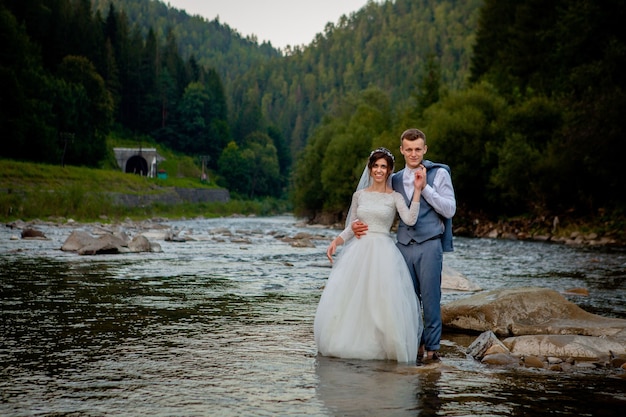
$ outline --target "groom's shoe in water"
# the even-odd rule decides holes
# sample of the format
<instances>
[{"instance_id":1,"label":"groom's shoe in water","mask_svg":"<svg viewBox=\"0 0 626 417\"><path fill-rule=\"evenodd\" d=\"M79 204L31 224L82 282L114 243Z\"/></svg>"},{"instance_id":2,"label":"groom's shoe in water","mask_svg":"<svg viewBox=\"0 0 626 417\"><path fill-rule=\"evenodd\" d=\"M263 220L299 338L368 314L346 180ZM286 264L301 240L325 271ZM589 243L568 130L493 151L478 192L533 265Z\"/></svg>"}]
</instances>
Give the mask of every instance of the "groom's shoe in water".
<instances>
[{"instance_id":1,"label":"groom's shoe in water","mask_svg":"<svg viewBox=\"0 0 626 417\"><path fill-rule=\"evenodd\" d=\"M420 345L418 349L416 361L419 365L420 364L423 362L425 350L424 345Z\"/></svg>"},{"instance_id":2,"label":"groom's shoe in water","mask_svg":"<svg viewBox=\"0 0 626 417\"><path fill-rule=\"evenodd\" d=\"M437 351L429 351L423 361L424 364L429 364L441 362L441 360L440 356Z\"/></svg>"}]
</instances>

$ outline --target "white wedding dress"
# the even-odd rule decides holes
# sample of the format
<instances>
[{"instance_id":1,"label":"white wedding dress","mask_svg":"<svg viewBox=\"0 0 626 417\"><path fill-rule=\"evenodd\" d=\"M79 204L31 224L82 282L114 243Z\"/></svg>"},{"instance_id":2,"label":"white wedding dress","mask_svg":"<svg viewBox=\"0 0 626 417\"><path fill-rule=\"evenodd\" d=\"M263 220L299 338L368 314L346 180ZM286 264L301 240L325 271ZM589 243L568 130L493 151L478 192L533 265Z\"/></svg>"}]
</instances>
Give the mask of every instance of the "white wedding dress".
<instances>
[{"instance_id":1,"label":"white wedding dress","mask_svg":"<svg viewBox=\"0 0 626 417\"><path fill-rule=\"evenodd\" d=\"M420 204L414 202L410 211L399 193L382 193L359 190L353 196L348 225L358 219L368 224L368 232L359 239L354 238L349 225L341 234L346 243L337 257L318 305L314 323L314 335L319 354L344 358L394 360L401 362L415 362L422 329L420 308L407 265L389 232L397 210L405 224L415 224Z\"/></svg>"}]
</instances>

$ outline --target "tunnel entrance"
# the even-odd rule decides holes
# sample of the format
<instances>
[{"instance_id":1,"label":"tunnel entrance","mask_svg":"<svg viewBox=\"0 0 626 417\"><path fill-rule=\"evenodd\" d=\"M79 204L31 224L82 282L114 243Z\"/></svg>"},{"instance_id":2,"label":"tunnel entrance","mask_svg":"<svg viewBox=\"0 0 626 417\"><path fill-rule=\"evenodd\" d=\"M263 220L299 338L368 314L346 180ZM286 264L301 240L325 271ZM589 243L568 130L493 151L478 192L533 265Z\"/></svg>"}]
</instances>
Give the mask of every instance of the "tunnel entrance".
<instances>
[{"instance_id":1,"label":"tunnel entrance","mask_svg":"<svg viewBox=\"0 0 626 417\"><path fill-rule=\"evenodd\" d=\"M148 173L148 164L146 160L142 157L138 155L136 155L129 158L126 165L125 173L131 173L138 174L145 177Z\"/></svg>"}]
</instances>

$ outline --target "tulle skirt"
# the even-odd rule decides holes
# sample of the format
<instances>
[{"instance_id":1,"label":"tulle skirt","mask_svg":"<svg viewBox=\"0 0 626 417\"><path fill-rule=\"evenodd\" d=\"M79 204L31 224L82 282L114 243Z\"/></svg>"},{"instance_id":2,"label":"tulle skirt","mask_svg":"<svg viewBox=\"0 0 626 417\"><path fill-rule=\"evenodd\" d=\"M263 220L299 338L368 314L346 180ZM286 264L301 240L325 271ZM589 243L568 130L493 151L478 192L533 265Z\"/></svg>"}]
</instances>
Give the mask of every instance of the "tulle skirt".
<instances>
[{"instance_id":1,"label":"tulle skirt","mask_svg":"<svg viewBox=\"0 0 626 417\"><path fill-rule=\"evenodd\" d=\"M392 360L403 362L415 362L422 325L419 304L406 263L389 234L369 233L360 239L351 239L337 257L318 305L314 323L314 334L319 354L344 358Z\"/></svg>"}]
</instances>

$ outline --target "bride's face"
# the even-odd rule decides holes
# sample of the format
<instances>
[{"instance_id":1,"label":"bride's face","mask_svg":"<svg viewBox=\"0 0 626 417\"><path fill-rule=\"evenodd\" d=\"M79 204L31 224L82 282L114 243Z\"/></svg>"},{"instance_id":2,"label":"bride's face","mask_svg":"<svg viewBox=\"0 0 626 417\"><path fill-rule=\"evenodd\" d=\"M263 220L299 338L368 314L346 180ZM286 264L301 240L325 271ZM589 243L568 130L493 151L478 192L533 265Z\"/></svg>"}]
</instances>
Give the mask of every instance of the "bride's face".
<instances>
[{"instance_id":1,"label":"bride's face","mask_svg":"<svg viewBox=\"0 0 626 417\"><path fill-rule=\"evenodd\" d=\"M389 175L389 168L387 162L385 158L380 158L373 163L370 170L372 177L376 183L384 183Z\"/></svg>"}]
</instances>

